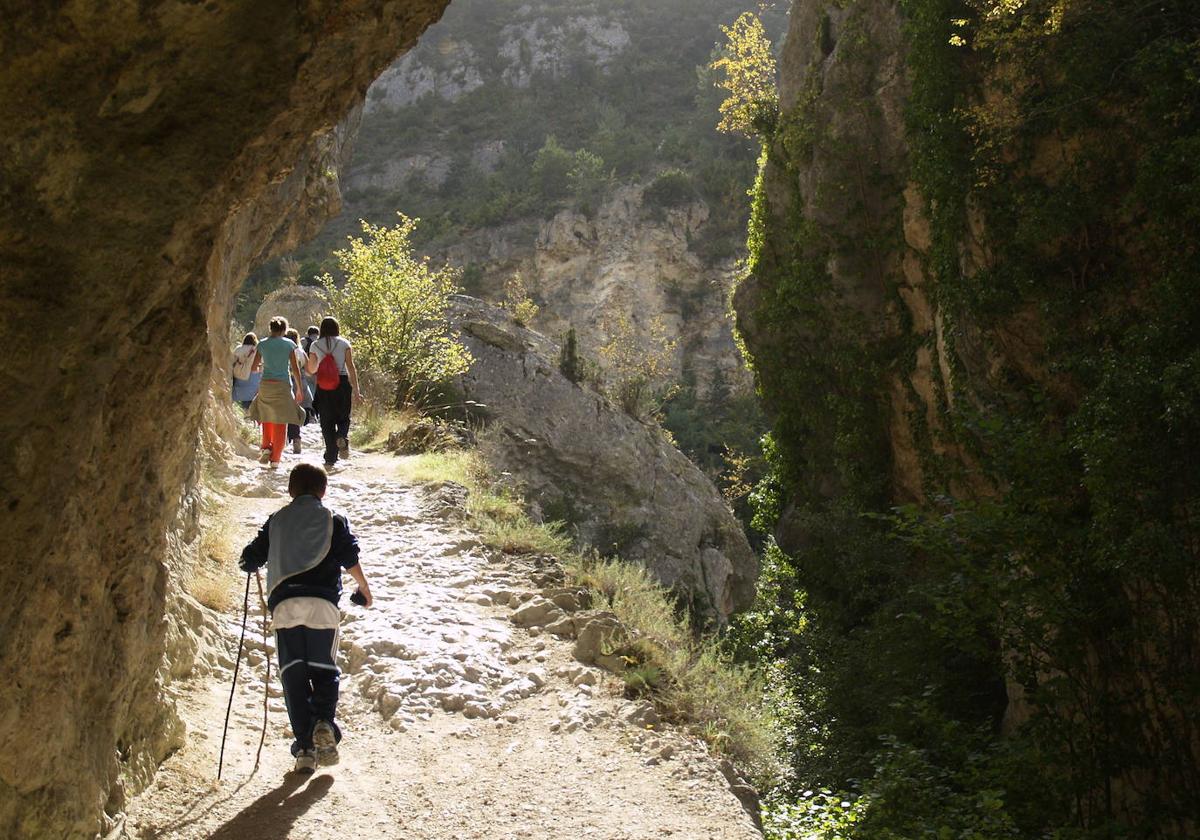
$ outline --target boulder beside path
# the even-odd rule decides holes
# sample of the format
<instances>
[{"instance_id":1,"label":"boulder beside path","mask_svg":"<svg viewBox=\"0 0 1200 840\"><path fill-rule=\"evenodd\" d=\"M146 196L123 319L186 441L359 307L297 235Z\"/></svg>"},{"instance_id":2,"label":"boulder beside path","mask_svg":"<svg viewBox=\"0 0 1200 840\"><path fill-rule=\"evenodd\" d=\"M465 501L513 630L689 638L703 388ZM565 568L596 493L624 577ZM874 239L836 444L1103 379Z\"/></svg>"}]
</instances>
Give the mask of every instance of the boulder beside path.
<instances>
[{"instance_id":1,"label":"boulder beside path","mask_svg":"<svg viewBox=\"0 0 1200 840\"><path fill-rule=\"evenodd\" d=\"M451 323L474 358L470 370L457 382L465 400L475 402L491 429L481 447L494 466L510 474L544 520L562 520L580 540L603 553L641 564L689 603L695 615L721 622L753 601L758 562L742 529L714 484L655 427L636 420L598 393L565 377L559 369L557 344L517 324L506 311L471 297L455 296L450 313Z\"/></svg>"}]
</instances>

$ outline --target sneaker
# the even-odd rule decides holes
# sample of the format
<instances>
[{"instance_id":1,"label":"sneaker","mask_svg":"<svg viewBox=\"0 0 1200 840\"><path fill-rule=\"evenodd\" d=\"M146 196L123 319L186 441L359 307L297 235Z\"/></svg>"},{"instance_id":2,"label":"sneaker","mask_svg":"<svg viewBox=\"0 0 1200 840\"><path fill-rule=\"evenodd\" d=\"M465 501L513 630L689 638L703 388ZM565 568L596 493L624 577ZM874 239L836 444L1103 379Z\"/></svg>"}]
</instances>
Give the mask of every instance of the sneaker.
<instances>
[{"instance_id":1,"label":"sneaker","mask_svg":"<svg viewBox=\"0 0 1200 840\"><path fill-rule=\"evenodd\" d=\"M313 733L313 742L317 758L320 764L324 766L336 765L339 760L336 737L333 727L328 721L320 720L315 725Z\"/></svg>"},{"instance_id":2,"label":"sneaker","mask_svg":"<svg viewBox=\"0 0 1200 840\"><path fill-rule=\"evenodd\" d=\"M306 775L311 774L315 771L317 764L316 756L313 751L302 749L297 753L293 772Z\"/></svg>"},{"instance_id":3,"label":"sneaker","mask_svg":"<svg viewBox=\"0 0 1200 840\"><path fill-rule=\"evenodd\" d=\"M270 448L265 447L260 450L259 463L266 464L270 461L272 452Z\"/></svg>"},{"instance_id":4,"label":"sneaker","mask_svg":"<svg viewBox=\"0 0 1200 840\"><path fill-rule=\"evenodd\" d=\"M349 454L349 443L347 438L337 438L336 444L340 458L348 458Z\"/></svg>"},{"instance_id":5,"label":"sneaker","mask_svg":"<svg viewBox=\"0 0 1200 840\"><path fill-rule=\"evenodd\" d=\"M268 470L276 470L280 467L279 462L275 461L271 461L268 465Z\"/></svg>"},{"instance_id":6,"label":"sneaker","mask_svg":"<svg viewBox=\"0 0 1200 840\"><path fill-rule=\"evenodd\" d=\"M292 452L295 454L301 454L301 442L300 438L295 438L292 442Z\"/></svg>"}]
</instances>

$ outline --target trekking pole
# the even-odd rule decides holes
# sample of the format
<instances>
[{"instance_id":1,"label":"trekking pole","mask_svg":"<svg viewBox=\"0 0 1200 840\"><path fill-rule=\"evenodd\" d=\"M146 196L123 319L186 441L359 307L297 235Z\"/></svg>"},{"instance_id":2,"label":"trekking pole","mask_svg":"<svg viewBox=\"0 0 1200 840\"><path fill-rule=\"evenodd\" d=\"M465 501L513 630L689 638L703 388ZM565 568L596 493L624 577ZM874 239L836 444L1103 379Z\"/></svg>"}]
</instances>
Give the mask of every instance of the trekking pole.
<instances>
[{"instance_id":1,"label":"trekking pole","mask_svg":"<svg viewBox=\"0 0 1200 840\"><path fill-rule=\"evenodd\" d=\"M250 588L250 577L248 573L244 598L241 632L229 698L226 712L218 765L218 780L222 779L223 759L232 704L235 692L241 656L244 645L245 633L247 620Z\"/></svg>"},{"instance_id":2,"label":"trekking pole","mask_svg":"<svg viewBox=\"0 0 1200 840\"><path fill-rule=\"evenodd\" d=\"M266 667L266 673L264 681L263 722L262 729L254 766L254 772L258 769L268 723L268 705L271 665L270 653L267 648L269 615L267 603L264 597L261 576L257 570L255 576L260 604L263 614L262 626L263 630L263 648Z\"/></svg>"}]
</instances>

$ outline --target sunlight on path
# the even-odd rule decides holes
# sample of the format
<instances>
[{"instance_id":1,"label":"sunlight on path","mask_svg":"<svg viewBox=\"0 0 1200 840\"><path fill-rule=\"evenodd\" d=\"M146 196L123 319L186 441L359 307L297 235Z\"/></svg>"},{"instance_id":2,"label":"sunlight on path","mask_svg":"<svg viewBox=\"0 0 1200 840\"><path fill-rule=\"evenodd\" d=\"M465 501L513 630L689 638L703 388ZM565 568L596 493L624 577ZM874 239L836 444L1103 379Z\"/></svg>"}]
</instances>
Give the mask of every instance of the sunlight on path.
<instances>
[{"instance_id":1,"label":"sunlight on path","mask_svg":"<svg viewBox=\"0 0 1200 840\"><path fill-rule=\"evenodd\" d=\"M188 746L167 762L154 785L130 804L126 833L129 838L496 838L590 838L624 840L659 838L751 838L759 836L702 745L670 733L648 732L640 725L639 708L619 696L620 686L612 678L572 660L570 643L514 628L504 605L535 589L527 562L494 553L461 526L447 499L399 482L395 457L359 454L332 474L326 503L349 517L377 603L370 611L343 602L342 763L308 778L291 775L286 715L275 683L262 766L253 773L263 703L261 618L253 607L248 639L256 639L243 666L227 750L225 781L215 783L216 755L231 672L222 668L183 687L178 707L189 728ZM287 462L274 474L244 459L232 465L241 546L271 511L284 504ZM222 643L235 650L239 615L224 616Z\"/></svg>"}]
</instances>

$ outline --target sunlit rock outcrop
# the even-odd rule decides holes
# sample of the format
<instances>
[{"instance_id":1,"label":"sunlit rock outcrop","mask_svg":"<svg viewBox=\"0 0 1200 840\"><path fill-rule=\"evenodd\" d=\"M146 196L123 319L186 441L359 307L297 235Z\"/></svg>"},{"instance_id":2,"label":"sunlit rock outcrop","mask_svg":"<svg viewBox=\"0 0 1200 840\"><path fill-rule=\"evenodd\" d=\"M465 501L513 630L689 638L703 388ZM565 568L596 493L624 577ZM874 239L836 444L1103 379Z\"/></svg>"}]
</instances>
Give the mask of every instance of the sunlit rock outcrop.
<instances>
[{"instance_id":1,"label":"sunlit rock outcrop","mask_svg":"<svg viewBox=\"0 0 1200 840\"><path fill-rule=\"evenodd\" d=\"M546 519L562 521L582 543L646 566L662 583L676 591L701 617L722 621L751 603L759 565L741 528L712 482L664 437L662 430L635 420L595 392L571 381L559 370L558 347L539 334L518 325L506 312L476 299L463 296L455 298L450 319L474 358L469 372L459 379L464 398L475 403L492 427L480 446L489 459L514 480Z\"/></svg>"}]
</instances>

